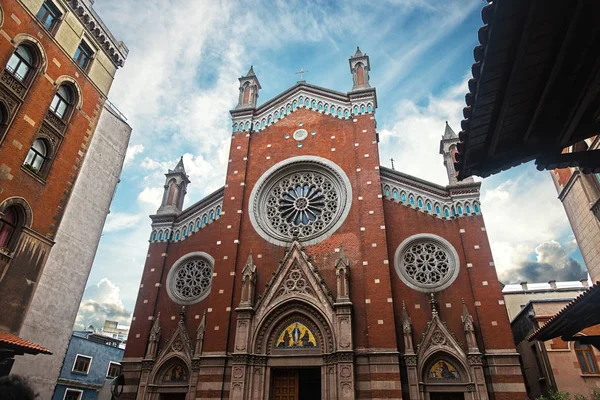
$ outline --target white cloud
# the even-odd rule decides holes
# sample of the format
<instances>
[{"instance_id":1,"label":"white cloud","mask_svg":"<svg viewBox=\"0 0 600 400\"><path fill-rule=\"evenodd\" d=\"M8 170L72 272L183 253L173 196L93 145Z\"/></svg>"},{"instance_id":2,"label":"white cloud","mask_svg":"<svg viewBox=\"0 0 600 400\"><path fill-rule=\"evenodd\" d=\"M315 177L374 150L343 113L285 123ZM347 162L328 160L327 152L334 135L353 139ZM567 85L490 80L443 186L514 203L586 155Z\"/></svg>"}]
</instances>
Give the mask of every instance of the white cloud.
<instances>
[{"instance_id":1,"label":"white cloud","mask_svg":"<svg viewBox=\"0 0 600 400\"><path fill-rule=\"evenodd\" d=\"M104 227L104 232L114 232L122 230L128 229L136 225L142 220L143 216L142 214L132 214L113 212L108 215L106 223Z\"/></svg>"},{"instance_id":2,"label":"white cloud","mask_svg":"<svg viewBox=\"0 0 600 400\"><path fill-rule=\"evenodd\" d=\"M131 312L126 309L121 301L120 292L120 288L108 279L104 278L94 285L88 286L84 292L82 301L76 319L76 328L82 329L92 325L96 328L102 327L105 320L117 321L128 326L131 319Z\"/></svg>"},{"instance_id":3,"label":"white cloud","mask_svg":"<svg viewBox=\"0 0 600 400\"><path fill-rule=\"evenodd\" d=\"M124 162L124 167L130 165L138 154L141 154L144 150L144 146L141 144L137 144L135 145L130 145L127 150Z\"/></svg>"}]
</instances>

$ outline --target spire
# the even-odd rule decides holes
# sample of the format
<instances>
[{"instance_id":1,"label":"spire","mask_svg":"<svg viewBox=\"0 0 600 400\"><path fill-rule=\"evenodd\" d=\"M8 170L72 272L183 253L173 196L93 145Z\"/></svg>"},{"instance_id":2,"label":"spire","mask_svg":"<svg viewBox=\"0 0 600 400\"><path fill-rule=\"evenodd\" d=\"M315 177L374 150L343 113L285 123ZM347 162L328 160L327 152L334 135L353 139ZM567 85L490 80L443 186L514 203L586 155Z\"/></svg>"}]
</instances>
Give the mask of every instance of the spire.
<instances>
[{"instance_id":1,"label":"spire","mask_svg":"<svg viewBox=\"0 0 600 400\"><path fill-rule=\"evenodd\" d=\"M185 306L182 306L182 308L179 314L180 314L180 316L179 325L184 326L185 324L185 320L187 312Z\"/></svg>"},{"instance_id":2,"label":"spire","mask_svg":"<svg viewBox=\"0 0 600 400\"><path fill-rule=\"evenodd\" d=\"M429 301L431 308L432 312L432 316L436 316L438 315L437 304L438 303L436 299L435 298L434 293L431 293L430 296L430 301Z\"/></svg>"},{"instance_id":3,"label":"spire","mask_svg":"<svg viewBox=\"0 0 600 400\"><path fill-rule=\"evenodd\" d=\"M248 266L253 266L253 256L252 249L250 249L246 264Z\"/></svg>"},{"instance_id":4,"label":"spire","mask_svg":"<svg viewBox=\"0 0 600 400\"><path fill-rule=\"evenodd\" d=\"M252 65L251 66L246 75L239 78L240 85L239 88L239 93L238 104L235 110L243 108L252 108L256 107L258 96L259 91L261 87Z\"/></svg>"},{"instance_id":5,"label":"spire","mask_svg":"<svg viewBox=\"0 0 600 400\"><path fill-rule=\"evenodd\" d=\"M366 54L362 52L357 45L357 49L355 53L349 60L350 68L353 78L353 84L352 91L359 90L367 89L371 87L369 83L369 79L370 63L369 58Z\"/></svg>"},{"instance_id":6,"label":"spire","mask_svg":"<svg viewBox=\"0 0 600 400\"><path fill-rule=\"evenodd\" d=\"M401 322L403 330L405 349L405 354L414 354L412 338L411 318L409 316L405 304L404 300L402 303L402 311Z\"/></svg>"},{"instance_id":7,"label":"spire","mask_svg":"<svg viewBox=\"0 0 600 400\"><path fill-rule=\"evenodd\" d=\"M340 243L340 248L338 260L336 262L336 267L341 263L345 265L346 266L350 265L349 264L348 260L345 254L343 243Z\"/></svg>"},{"instance_id":8,"label":"spire","mask_svg":"<svg viewBox=\"0 0 600 400\"><path fill-rule=\"evenodd\" d=\"M185 170L184 164L182 156L176 166L173 170L169 169L165 175L166 177L162 202L156 214L178 214L182 212L185 194L187 193L187 186L190 182L189 178Z\"/></svg>"},{"instance_id":9,"label":"spire","mask_svg":"<svg viewBox=\"0 0 600 400\"><path fill-rule=\"evenodd\" d=\"M442 137L444 139L458 139L458 137L457 135L449 125L447 120L446 122L445 131Z\"/></svg>"}]
</instances>

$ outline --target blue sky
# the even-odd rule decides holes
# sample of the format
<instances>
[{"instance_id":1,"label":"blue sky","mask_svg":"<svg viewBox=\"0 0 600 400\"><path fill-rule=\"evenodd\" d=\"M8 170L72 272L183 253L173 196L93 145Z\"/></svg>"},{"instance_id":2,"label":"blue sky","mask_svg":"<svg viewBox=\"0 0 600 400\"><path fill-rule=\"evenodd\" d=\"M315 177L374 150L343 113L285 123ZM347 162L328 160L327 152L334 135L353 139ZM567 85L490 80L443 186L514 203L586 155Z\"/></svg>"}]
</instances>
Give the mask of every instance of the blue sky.
<instances>
[{"instance_id":1,"label":"blue sky","mask_svg":"<svg viewBox=\"0 0 600 400\"><path fill-rule=\"evenodd\" d=\"M185 205L190 205L224 184L231 126L228 111L237 103L238 79L252 64L262 86L259 104L280 93L299 80L295 72L302 68L309 71L304 78L310 83L345 92L353 85L347 62L358 46L371 57L371 84L377 88L378 102L377 116L382 164L388 165L392 156L398 170L441 184L447 184L438 145L446 119L458 133L477 33L481 23L480 10L484 3L477 1L382 0L377 2L279 1L259 2L159 0L96 0L94 7L117 38L124 41L131 51L124 67L118 71L109 98L126 115L133 130L122 179L112 205L78 317L78 323L102 323L105 316L126 322L134 305L147 250L151 224L148 216L158 208L167 167L172 169L182 154L191 181ZM499 275L503 281L562 278L581 268L582 260L548 172L538 172L530 163L484 180L481 203Z\"/></svg>"}]
</instances>

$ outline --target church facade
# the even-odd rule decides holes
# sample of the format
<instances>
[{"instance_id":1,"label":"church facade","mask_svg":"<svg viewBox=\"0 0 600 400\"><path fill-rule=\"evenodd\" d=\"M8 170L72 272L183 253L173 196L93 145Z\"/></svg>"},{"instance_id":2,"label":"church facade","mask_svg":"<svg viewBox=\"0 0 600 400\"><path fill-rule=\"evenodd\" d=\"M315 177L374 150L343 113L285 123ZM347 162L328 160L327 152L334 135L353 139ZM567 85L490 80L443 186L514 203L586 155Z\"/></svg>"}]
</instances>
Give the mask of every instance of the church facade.
<instances>
[{"instance_id":1,"label":"church facade","mask_svg":"<svg viewBox=\"0 0 600 400\"><path fill-rule=\"evenodd\" d=\"M377 97L369 82L370 59L358 49L350 59L352 91L343 93L300 82L262 105L257 105L260 83L252 68L240 81L238 106L232 111L232 137L225 186L184 210L182 206L189 181L182 161L166 174L163 201L152 221L152 233L123 364L125 383L122 399L348 399L375 398L495 400L526 398L520 367L479 204L480 183L456 181L452 160L458 138L447 124L439 146L450 181L445 187L380 166L375 114Z\"/></svg>"}]
</instances>

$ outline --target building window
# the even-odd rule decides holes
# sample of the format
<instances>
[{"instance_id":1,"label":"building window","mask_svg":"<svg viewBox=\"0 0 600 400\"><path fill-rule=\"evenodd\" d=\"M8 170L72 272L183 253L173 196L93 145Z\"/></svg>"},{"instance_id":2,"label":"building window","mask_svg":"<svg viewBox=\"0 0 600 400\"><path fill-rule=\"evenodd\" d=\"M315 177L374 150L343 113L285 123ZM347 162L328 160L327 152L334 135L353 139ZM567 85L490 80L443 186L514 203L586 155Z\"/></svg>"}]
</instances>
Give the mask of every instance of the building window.
<instances>
[{"instance_id":1,"label":"building window","mask_svg":"<svg viewBox=\"0 0 600 400\"><path fill-rule=\"evenodd\" d=\"M167 277L167 293L172 300L179 304L188 305L197 303L207 297L210 292L213 274L214 260L211 256L206 253L200 252L193 252L177 260L171 269Z\"/></svg>"},{"instance_id":2,"label":"building window","mask_svg":"<svg viewBox=\"0 0 600 400\"><path fill-rule=\"evenodd\" d=\"M34 63L34 57L33 53L29 47L24 45L19 45L9 60L6 68L15 78L21 82L24 82L28 76L29 72L33 69Z\"/></svg>"},{"instance_id":3,"label":"building window","mask_svg":"<svg viewBox=\"0 0 600 400\"><path fill-rule=\"evenodd\" d=\"M81 400L83 392L82 390L72 389L68 388L67 390L66 388L65 394L63 400Z\"/></svg>"},{"instance_id":4,"label":"building window","mask_svg":"<svg viewBox=\"0 0 600 400\"><path fill-rule=\"evenodd\" d=\"M319 157L299 158L290 158L274 166L257 181L250 199L251 221L257 232L265 239L275 244L284 245L294 240L299 240L309 245L319 242L333 234L342 224L350 209L352 188L347 177L341 168L328 160Z\"/></svg>"},{"instance_id":5,"label":"building window","mask_svg":"<svg viewBox=\"0 0 600 400\"><path fill-rule=\"evenodd\" d=\"M91 61L93 54L92 49L83 41L82 41L76 51L74 57L73 57L75 61L82 69L87 71L87 69Z\"/></svg>"},{"instance_id":6,"label":"building window","mask_svg":"<svg viewBox=\"0 0 600 400\"><path fill-rule=\"evenodd\" d=\"M57 25L62 15L58 8L50 1L46 0L42 5L36 16L37 18L48 31L53 32Z\"/></svg>"},{"instance_id":7,"label":"building window","mask_svg":"<svg viewBox=\"0 0 600 400\"><path fill-rule=\"evenodd\" d=\"M598 374L598 369L596 359L592 349L589 344L583 344L576 340L575 345L575 349L577 357L581 370L582 374Z\"/></svg>"},{"instance_id":8,"label":"building window","mask_svg":"<svg viewBox=\"0 0 600 400\"><path fill-rule=\"evenodd\" d=\"M459 270L459 261L457 252L449 242L438 236L430 234L417 234L406 239L399 245L395 253L395 269L400 279L411 288L426 293L439 291L448 287L457 277Z\"/></svg>"},{"instance_id":9,"label":"building window","mask_svg":"<svg viewBox=\"0 0 600 400\"><path fill-rule=\"evenodd\" d=\"M0 220L0 249L12 249L16 243L23 220L20 216L20 214L15 206L10 206L4 212L4 216Z\"/></svg>"},{"instance_id":10,"label":"building window","mask_svg":"<svg viewBox=\"0 0 600 400\"><path fill-rule=\"evenodd\" d=\"M77 354L72 370L73 372L77 372L85 374L87 374L89 370L92 361L92 357Z\"/></svg>"},{"instance_id":11,"label":"building window","mask_svg":"<svg viewBox=\"0 0 600 400\"><path fill-rule=\"evenodd\" d=\"M32 169L36 172L41 172L48 155L48 150L46 145L44 141L40 139L36 139L33 144L28 153L23 165L28 169Z\"/></svg>"},{"instance_id":12,"label":"building window","mask_svg":"<svg viewBox=\"0 0 600 400\"><path fill-rule=\"evenodd\" d=\"M436 206L435 211L436 209L436 214L438 214L438 216L441 212L440 208L438 207L440 206Z\"/></svg>"},{"instance_id":13,"label":"building window","mask_svg":"<svg viewBox=\"0 0 600 400\"><path fill-rule=\"evenodd\" d=\"M73 96L71 92L71 89L66 86L68 85L61 85L57 91L50 105L50 109L55 115L64 120L68 113L69 109L73 102Z\"/></svg>"},{"instance_id":14,"label":"building window","mask_svg":"<svg viewBox=\"0 0 600 400\"><path fill-rule=\"evenodd\" d=\"M120 363L110 361L109 364L107 373L106 377L109 378L114 378L120 375L121 367Z\"/></svg>"}]
</instances>

